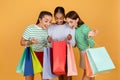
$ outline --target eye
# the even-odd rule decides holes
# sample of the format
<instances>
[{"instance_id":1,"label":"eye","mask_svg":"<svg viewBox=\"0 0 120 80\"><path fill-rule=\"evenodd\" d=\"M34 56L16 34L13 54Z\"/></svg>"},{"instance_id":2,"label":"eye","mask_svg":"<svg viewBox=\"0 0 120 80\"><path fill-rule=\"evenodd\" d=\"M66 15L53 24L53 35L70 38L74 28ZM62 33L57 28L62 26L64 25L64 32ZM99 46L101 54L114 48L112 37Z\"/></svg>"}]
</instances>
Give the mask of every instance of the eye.
<instances>
[{"instance_id":1,"label":"eye","mask_svg":"<svg viewBox=\"0 0 120 80\"><path fill-rule=\"evenodd\" d=\"M63 20L65 18L61 17L60 20Z\"/></svg>"},{"instance_id":2,"label":"eye","mask_svg":"<svg viewBox=\"0 0 120 80\"><path fill-rule=\"evenodd\" d=\"M65 22L68 24L69 24L69 22Z\"/></svg>"},{"instance_id":3,"label":"eye","mask_svg":"<svg viewBox=\"0 0 120 80\"><path fill-rule=\"evenodd\" d=\"M53 21L49 21L47 22L51 24L52 22Z\"/></svg>"},{"instance_id":4,"label":"eye","mask_svg":"<svg viewBox=\"0 0 120 80\"><path fill-rule=\"evenodd\" d=\"M56 20L59 20L57 19L59 18L55 17Z\"/></svg>"},{"instance_id":5,"label":"eye","mask_svg":"<svg viewBox=\"0 0 120 80\"><path fill-rule=\"evenodd\" d=\"M70 23L73 23L71 20Z\"/></svg>"},{"instance_id":6,"label":"eye","mask_svg":"<svg viewBox=\"0 0 120 80\"><path fill-rule=\"evenodd\" d=\"M47 23L49 21L46 20L45 22Z\"/></svg>"}]
</instances>

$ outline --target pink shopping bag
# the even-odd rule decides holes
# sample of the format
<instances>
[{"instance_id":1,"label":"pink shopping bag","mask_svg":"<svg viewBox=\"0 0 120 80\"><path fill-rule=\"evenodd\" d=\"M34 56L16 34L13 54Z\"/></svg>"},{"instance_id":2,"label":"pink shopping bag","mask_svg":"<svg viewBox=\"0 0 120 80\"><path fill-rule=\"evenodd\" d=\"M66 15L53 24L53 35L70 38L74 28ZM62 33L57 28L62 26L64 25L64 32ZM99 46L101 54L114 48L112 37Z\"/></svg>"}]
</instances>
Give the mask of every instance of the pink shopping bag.
<instances>
[{"instance_id":1,"label":"pink shopping bag","mask_svg":"<svg viewBox=\"0 0 120 80\"><path fill-rule=\"evenodd\" d=\"M67 76L74 76L78 75L76 65L73 51L72 46L71 44L67 44Z\"/></svg>"}]
</instances>

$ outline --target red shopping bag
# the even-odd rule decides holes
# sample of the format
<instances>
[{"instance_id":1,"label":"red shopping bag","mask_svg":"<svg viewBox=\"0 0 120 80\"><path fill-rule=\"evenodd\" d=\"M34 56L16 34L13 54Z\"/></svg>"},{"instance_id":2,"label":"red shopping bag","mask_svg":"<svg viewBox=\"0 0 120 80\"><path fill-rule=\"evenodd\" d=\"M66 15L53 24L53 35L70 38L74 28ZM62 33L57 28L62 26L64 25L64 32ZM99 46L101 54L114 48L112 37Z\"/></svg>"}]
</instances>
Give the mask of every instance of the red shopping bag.
<instances>
[{"instance_id":1,"label":"red shopping bag","mask_svg":"<svg viewBox=\"0 0 120 80\"><path fill-rule=\"evenodd\" d=\"M53 52L53 73L58 75L65 74L66 74L66 42L64 41L54 41L52 42Z\"/></svg>"},{"instance_id":2,"label":"red shopping bag","mask_svg":"<svg viewBox=\"0 0 120 80\"><path fill-rule=\"evenodd\" d=\"M87 76L91 77L94 76L89 62L88 58L86 53L85 52L84 56L86 69Z\"/></svg>"}]
</instances>

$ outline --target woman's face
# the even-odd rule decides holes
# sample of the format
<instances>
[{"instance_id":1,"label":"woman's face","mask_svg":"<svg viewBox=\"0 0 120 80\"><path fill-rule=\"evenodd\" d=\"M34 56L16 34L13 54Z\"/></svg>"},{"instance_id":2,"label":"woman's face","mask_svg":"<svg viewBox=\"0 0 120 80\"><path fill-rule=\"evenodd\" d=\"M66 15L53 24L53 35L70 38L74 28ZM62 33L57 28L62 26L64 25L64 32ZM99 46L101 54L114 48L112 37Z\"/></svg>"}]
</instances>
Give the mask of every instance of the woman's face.
<instances>
[{"instance_id":1,"label":"woman's face","mask_svg":"<svg viewBox=\"0 0 120 80\"><path fill-rule=\"evenodd\" d=\"M56 12L55 17L56 24L60 25L63 24L64 20L64 15L61 13L57 13Z\"/></svg>"},{"instance_id":2,"label":"woman's face","mask_svg":"<svg viewBox=\"0 0 120 80\"><path fill-rule=\"evenodd\" d=\"M52 16L46 15L41 19L39 19L40 21L41 27L44 29L46 29L51 25L52 21Z\"/></svg>"},{"instance_id":3,"label":"woman's face","mask_svg":"<svg viewBox=\"0 0 120 80\"><path fill-rule=\"evenodd\" d=\"M66 21L68 25L72 28L76 28L78 23L78 22L77 18L76 20L70 18L66 18Z\"/></svg>"}]
</instances>

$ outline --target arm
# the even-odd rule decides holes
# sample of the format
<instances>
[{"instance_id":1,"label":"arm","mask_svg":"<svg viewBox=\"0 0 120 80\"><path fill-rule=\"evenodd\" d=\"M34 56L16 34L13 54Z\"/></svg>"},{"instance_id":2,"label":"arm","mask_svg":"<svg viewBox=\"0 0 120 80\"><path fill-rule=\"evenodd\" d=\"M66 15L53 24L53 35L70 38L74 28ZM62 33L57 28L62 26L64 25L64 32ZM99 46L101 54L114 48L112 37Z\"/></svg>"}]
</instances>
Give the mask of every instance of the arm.
<instances>
[{"instance_id":1,"label":"arm","mask_svg":"<svg viewBox=\"0 0 120 80\"><path fill-rule=\"evenodd\" d=\"M99 30L93 30L88 33L88 37L92 37L97 35L98 31Z\"/></svg>"},{"instance_id":2,"label":"arm","mask_svg":"<svg viewBox=\"0 0 120 80\"><path fill-rule=\"evenodd\" d=\"M89 32L91 31L89 27L88 26L84 28L83 31L83 32L88 43L90 47L90 48L94 47L95 44L93 38L91 37L92 36L88 37Z\"/></svg>"},{"instance_id":3,"label":"arm","mask_svg":"<svg viewBox=\"0 0 120 80\"><path fill-rule=\"evenodd\" d=\"M51 29L52 28L48 28L48 35L47 39L50 44L52 42L52 38L51 34L52 36Z\"/></svg>"},{"instance_id":4,"label":"arm","mask_svg":"<svg viewBox=\"0 0 120 80\"><path fill-rule=\"evenodd\" d=\"M30 35L31 33L30 34L31 30L29 27L27 27L24 32L20 41L21 46L26 46L32 44L37 44L38 42L38 40L33 38L32 40Z\"/></svg>"},{"instance_id":5,"label":"arm","mask_svg":"<svg viewBox=\"0 0 120 80\"><path fill-rule=\"evenodd\" d=\"M21 46L26 46L32 44L32 42L28 40L26 40L23 38L21 38L20 42Z\"/></svg>"},{"instance_id":6,"label":"arm","mask_svg":"<svg viewBox=\"0 0 120 80\"><path fill-rule=\"evenodd\" d=\"M87 39L88 42L90 46L90 48L93 48L95 44L93 38L91 37Z\"/></svg>"},{"instance_id":7,"label":"arm","mask_svg":"<svg viewBox=\"0 0 120 80\"><path fill-rule=\"evenodd\" d=\"M32 44L37 44L38 42L38 40L36 39L27 40L23 38L22 37L20 42L21 46L26 46Z\"/></svg>"},{"instance_id":8,"label":"arm","mask_svg":"<svg viewBox=\"0 0 120 80\"><path fill-rule=\"evenodd\" d=\"M68 34L67 39L70 44L74 47L75 45L75 29L70 29L70 34Z\"/></svg>"}]
</instances>

